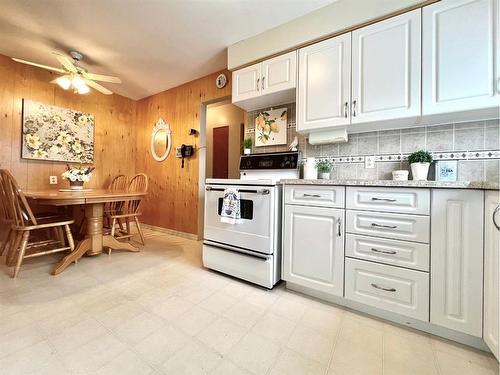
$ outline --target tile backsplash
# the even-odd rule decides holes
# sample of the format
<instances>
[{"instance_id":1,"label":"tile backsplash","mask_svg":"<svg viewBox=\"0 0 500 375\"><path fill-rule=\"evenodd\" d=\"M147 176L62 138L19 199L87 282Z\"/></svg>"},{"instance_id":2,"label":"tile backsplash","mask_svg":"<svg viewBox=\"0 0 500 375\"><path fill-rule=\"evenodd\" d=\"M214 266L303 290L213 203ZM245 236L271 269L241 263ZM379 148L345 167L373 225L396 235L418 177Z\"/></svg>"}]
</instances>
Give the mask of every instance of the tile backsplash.
<instances>
[{"instance_id":1,"label":"tile backsplash","mask_svg":"<svg viewBox=\"0 0 500 375\"><path fill-rule=\"evenodd\" d=\"M398 169L410 169L406 159L407 155L421 148L432 153L435 160L447 160L454 159L458 160L458 181L464 181L485 180L490 181L500 181L500 130L499 119L475 121L460 123L422 126L397 130L378 131L355 134L350 134L348 143L317 145L310 145L305 137L296 132L295 123L295 103L277 107L288 107L287 145L297 136L299 141L299 149L304 157L331 158L335 163L335 169L332 174L332 178L383 179L392 179L392 171ZM248 112L248 119L245 131L247 137L254 135L255 119L261 110ZM253 153L286 151L289 145L254 147ZM372 169L364 169L364 158L368 155L376 155L376 167Z\"/></svg>"}]
</instances>

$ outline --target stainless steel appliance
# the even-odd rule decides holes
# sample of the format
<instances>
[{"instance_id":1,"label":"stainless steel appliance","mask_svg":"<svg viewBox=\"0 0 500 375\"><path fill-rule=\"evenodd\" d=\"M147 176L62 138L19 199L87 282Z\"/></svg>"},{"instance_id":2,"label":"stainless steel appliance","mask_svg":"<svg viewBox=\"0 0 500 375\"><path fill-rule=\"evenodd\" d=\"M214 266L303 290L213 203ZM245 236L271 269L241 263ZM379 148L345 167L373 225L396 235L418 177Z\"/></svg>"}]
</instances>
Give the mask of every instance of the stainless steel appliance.
<instances>
[{"instance_id":1,"label":"stainless steel appliance","mask_svg":"<svg viewBox=\"0 0 500 375\"><path fill-rule=\"evenodd\" d=\"M203 262L204 266L260 285L271 289L280 279L281 249L281 187L277 182L281 179L299 178L299 152L284 152L263 154L245 155L241 156L240 163L240 179L207 179L205 197L205 214L203 256ZM224 190L229 187L238 189L240 193L240 201L242 222L238 224L232 224L222 223L220 219Z\"/></svg>"}]
</instances>

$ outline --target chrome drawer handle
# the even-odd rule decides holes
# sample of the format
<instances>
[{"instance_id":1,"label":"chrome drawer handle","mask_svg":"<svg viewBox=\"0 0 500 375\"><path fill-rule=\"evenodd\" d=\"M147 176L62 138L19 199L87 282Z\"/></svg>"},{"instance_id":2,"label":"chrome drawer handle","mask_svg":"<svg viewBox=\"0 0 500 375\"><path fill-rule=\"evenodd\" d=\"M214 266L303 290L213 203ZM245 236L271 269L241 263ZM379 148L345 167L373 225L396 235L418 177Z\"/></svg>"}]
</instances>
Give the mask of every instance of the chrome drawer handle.
<instances>
[{"instance_id":1,"label":"chrome drawer handle","mask_svg":"<svg viewBox=\"0 0 500 375\"><path fill-rule=\"evenodd\" d=\"M395 202L398 200L394 199L386 198L382 198L372 197L371 200L374 201L382 201L391 202Z\"/></svg>"},{"instance_id":2,"label":"chrome drawer handle","mask_svg":"<svg viewBox=\"0 0 500 375\"><path fill-rule=\"evenodd\" d=\"M395 251L387 251L379 250L375 248L371 248L371 251L373 252L387 254L393 255L398 253Z\"/></svg>"},{"instance_id":3,"label":"chrome drawer handle","mask_svg":"<svg viewBox=\"0 0 500 375\"><path fill-rule=\"evenodd\" d=\"M309 194L305 193L304 192L303 197L308 197L321 198L321 196L317 194Z\"/></svg>"},{"instance_id":4,"label":"chrome drawer handle","mask_svg":"<svg viewBox=\"0 0 500 375\"><path fill-rule=\"evenodd\" d=\"M500 231L500 227L497 223L495 217L496 213L500 210L500 205L497 205L497 206L494 211L492 215L492 219L495 227Z\"/></svg>"},{"instance_id":5,"label":"chrome drawer handle","mask_svg":"<svg viewBox=\"0 0 500 375\"><path fill-rule=\"evenodd\" d=\"M396 229L397 227L398 226L383 225L375 223L371 223L371 226L374 227L384 228L391 229Z\"/></svg>"},{"instance_id":6,"label":"chrome drawer handle","mask_svg":"<svg viewBox=\"0 0 500 375\"><path fill-rule=\"evenodd\" d=\"M379 289L385 291L392 292L396 292L396 289L394 288L386 288L376 285L378 284L372 283L371 282L371 286L377 289Z\"/></svg>"},{"instance_id":7,"label":"chrome drawer handle","mask_svg":"<svg viewBox=\"0 0 500 375\"><path fill-rule=\"evenodd\" d=\"M341 228L342 220L339 216L339 218L337 218L337 233L338 237L341 237L342 235Z\"/></svg>"}]
</instances>

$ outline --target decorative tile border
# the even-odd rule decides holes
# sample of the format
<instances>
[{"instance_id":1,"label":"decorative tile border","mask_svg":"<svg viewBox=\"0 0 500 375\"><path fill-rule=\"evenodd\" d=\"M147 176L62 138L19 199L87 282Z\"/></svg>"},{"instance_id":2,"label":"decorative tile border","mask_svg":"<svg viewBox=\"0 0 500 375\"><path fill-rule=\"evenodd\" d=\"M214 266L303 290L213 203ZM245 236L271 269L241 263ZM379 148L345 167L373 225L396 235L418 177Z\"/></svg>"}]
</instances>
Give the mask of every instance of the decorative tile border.
<instances>
[{"instance_id":1,"label":"decorative tile border","mask_svg":"<svg viewBox=\"0 0 500 375\"><path fill-rule=\"evenodd\" d=\"M462 151L440 152L431 152L434 160L486 160L491 159L495 160L500 159L500 150L489 150L485 151ZM365 157L370 155L349 155L347 156L340 156L330 157L326 156L320 157L315 157L318 159L327 159L332 161L337 164L346 163L365 163ZM399 162L406 161L410 153L398 154L375 155L375 162Z\"/></svg>"}]
</instances>

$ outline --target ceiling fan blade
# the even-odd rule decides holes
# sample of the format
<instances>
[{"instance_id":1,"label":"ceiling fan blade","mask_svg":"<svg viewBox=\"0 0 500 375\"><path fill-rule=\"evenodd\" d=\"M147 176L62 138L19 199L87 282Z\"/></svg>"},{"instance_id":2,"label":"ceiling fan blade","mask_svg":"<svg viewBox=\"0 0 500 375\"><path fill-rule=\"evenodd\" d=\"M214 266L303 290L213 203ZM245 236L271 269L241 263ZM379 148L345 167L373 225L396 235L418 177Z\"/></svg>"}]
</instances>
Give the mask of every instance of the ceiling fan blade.
<instances>
[{"instance_id":1,"label":"ceiling fan blade","mask_svg":"<svg viewBox=\"0 0 500 375\"><path fill-rule=\"evenodd\" d=\"M66 71L62 69L44 65L16 58L12 58L14 61L25 64L30 65L41 68L64 74Z\"/></svg>"},{"instance_id":2,"label":"ceiling fan blade","mask_svg":"<svg viewBox=\"0 0 500 375\"><path fill-rule=\"evenodd\" d=\"M68 57L58 54L54 53L55 56L64 68L68 71L73 73L77 73L77 69L73 63Z\"/></svg>"},{"instance_id":3,"label":"ceiling fan blade","mask_svg":"<svg viewBox=\"0 0 500 375\"><path fill-rule=\"evenodd\" d=\"M87 79L85 79L85 83L89 86L102 93L106 95L110 95L114 93L101 85L91 80Z\"/></svg>"},{"instance_id":4,"label":"ceiling fan blade","mask_svg":"<svg viewBox=\"0 0 500 375\"><path fill-rule=\"evenodd\" d=\"M85 72L83 73L86 78L89 79L96 81L108 82L113 83L122 83L121 79L117 77L104 75L97 74Z\"/></svg>"}]
</instances>

